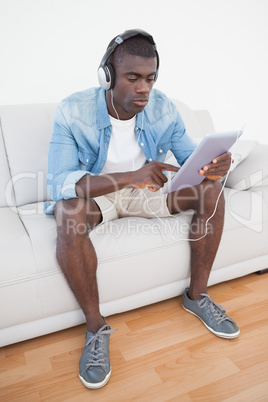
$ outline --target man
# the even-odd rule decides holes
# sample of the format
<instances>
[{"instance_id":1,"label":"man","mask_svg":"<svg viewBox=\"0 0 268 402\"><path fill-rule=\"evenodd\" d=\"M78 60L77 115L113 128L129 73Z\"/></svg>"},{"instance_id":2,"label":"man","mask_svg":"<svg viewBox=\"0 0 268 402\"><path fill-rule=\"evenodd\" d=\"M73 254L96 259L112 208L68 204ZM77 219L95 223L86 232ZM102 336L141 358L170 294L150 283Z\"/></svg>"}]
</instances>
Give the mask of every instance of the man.
<instances>
[{"instance_id":1,"label":"man","mask_svg":"<svg viewBox=\"0 0 268 402\"><path fill-rule=\"evenodd\" d=\"M224 196L220 196L221 184L216 180L227 174L231 161L229 152L220 156L201 170L200 174L207 177L201 185L162 195L162 188L168 180L163 171L175 172L179 169L164 162L167 151L171 150L179 163L183 164L196 147L186 131L184 124L176 108L161 91L152 89L157 77L159 66L159 58L153 38L144 31L127 31L112 40L103 58L98 72L101 88L94 88L74 94L61 102L56 113L53 136L50 144L48 170L48 186L54 203L47 207L46 213L55 213L58 234L57 243L57 260L86 317L86 342L79 366L79 376L84 385L90 388L98 388L106 384L111 374L109 355L109 340L112 331L100 313L98 291L96 279L97 261L96 253L87 232L105 221L125 216L162 217L190 209L195 210L190 228L191 250L191 281L183 296L183 307L202 320L208 329L219 337L232 338L239 336L239 328L207 294L207 282L221 238L224 218ZM201 229L213 213L217 199L219 204L210 222L211 230L204 237ZM197 234L196 227L201 228Z\"/></svg>"}]
</instances>

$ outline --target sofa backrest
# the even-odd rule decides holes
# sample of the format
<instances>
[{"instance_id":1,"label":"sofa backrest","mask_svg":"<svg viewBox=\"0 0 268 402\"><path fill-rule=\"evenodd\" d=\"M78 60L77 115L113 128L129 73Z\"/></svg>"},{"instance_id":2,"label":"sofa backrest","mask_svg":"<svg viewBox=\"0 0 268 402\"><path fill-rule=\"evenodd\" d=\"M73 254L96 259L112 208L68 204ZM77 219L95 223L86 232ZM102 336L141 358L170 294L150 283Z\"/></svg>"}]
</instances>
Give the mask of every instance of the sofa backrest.
<instances>
[{"instance_id":1,"label":"sofa backrest","mask_svg":"<svg viewBox=\"0 0 268 402\"><path fill-rule=\"evenodd\" d=\"M57 104L45 104L21 105L0 106L0 119L2 131L0 141L0 206L11 205L14 201L17 206L50 200L46 185L47 165L48 150L53 128L53 122L55 111ZM184 121L189 134L195 137L201 137L206 133L214 131L212 120L207 111L193 111L180 101L173 99ZM11 183L11 176L14 189L14 195Z\"/></svg>"},{"instance_id":2,"label":"sofa backrest","mask_svg":"<svg viewBox=\"0 0 268 402\"><path fill-rule=\"evenodd\" d=\"M210 134L215 132L215 128L210 114L207 110L192 110L186 105L182 102L176 99L171 99L176 106L180 113L185 125L188 132L192 137L197 138L203 138L206 134Z\"/></svg>"},{"instance_id":3,"label":"sofa backrest","mask_svg":"<svg viewBox=\"0 0 268 402\"><path fill-rule=\"evenodd\" d=\"M50 200L46 185L47 159L50 140L52 135L54 114L56 108L56 104L36 104L34 105L20 105L0 106L0 115L3 138L9 167L13 182L16 204L19 206L40 201Z\"/></svg>"},{"instance_id":4,"label":"sofa backrest","mask_svg":"<svg viewBox=\"0 0 268 402\"><path fill-rule=\"evenodd\" d=\"M1 124L0 125L0 208L5 207L9 205L15 205L13 186L9 169L7 157L6 158L5 146L3 138Z\"/></svg>"}]
</instances>

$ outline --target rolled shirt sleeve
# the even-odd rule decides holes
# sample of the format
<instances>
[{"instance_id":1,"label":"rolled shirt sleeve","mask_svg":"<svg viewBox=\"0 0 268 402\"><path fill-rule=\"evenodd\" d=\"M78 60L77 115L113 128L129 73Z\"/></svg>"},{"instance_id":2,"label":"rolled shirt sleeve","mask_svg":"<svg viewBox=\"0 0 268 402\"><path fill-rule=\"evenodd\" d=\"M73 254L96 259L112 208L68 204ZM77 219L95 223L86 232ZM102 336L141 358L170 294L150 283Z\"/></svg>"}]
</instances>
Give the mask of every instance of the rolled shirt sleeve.
<instances>
[{"instance_id":1,"label":"rolled shirt sleeve","mask_svg":"<svg viewBox=\"0 0 268 402\"><path fill-rule=\"evenodd\" d=\"M76 184L84 175L92 173L79 169L78 147L70 128L69 122L65 116L62 106L60 104L56 111L54 122L54 128L51 142L50 143L48 158L48 165L47 184L48 190L54 203L46 203L45 208L45 213L53 213L53 208L56 202L62 199L78 198L75 189ZM68 103L63 106L68 109Z\"/></svg>"},{"instance_id":2,"label":"rolled shirt sleeve","mask_svg":"<svg viewBox=\"0 0 268 402\"><path fill-rule=\"evenodd\" d=\"M81 178L87 174L93 175L92 174L92 173L85 171L77 170L79 171L70 172L66 178L62 187L62 199L78 198L75 188L76 184Z\"/></svg>"}]
</instances>

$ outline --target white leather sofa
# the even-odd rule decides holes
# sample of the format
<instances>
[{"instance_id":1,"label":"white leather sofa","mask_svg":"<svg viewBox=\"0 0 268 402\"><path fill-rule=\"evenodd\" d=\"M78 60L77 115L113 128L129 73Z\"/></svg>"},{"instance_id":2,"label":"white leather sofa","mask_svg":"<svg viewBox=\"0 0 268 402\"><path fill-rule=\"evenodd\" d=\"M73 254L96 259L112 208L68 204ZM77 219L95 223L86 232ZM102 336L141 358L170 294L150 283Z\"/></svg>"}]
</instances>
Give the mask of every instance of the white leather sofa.
<instances>
[{"instance_id":1,"label":"white leather sofa","mask_svg":"<svg viewBox=\"0 0 268 402\"><path fill-rule=\"evenodd\" d=\"M45 215L43 211L44 201L50 199L46 189L47 156L56 104L35 104L37 105L0 106L1 129L0 136L0 340L0 346L24 340L83 323L84 317L62 274L55 257L56 229L54 217ZM102 315L107 316L173 297L182 293L189 281L190 265L190 247L187 241L189 224L192 212L188 212L164 220L170 231L165 228L157 219L128 218L110 222L95 229L90 235L96 248L99 260L98 279ZM268 268L268 145L256 144L247 157L231 173L224 191L226 200L226 215L223 236L209 281L210 285ZM180 102L176 102L190 134L196 138L215 130L208 111L192 111ZM171 231L176 240L172 239Z\"/></svg>"}]
</instances>

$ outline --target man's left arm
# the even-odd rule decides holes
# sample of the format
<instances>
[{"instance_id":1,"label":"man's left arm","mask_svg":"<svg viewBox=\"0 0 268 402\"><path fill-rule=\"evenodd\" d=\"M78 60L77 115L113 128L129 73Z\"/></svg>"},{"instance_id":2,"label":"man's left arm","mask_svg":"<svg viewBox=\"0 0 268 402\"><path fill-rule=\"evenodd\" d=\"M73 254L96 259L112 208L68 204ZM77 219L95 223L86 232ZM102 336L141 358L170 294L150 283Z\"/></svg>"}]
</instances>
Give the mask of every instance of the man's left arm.
<instances>
[{"instance_id":1,"label":"man's left arm","mask_svg":"<svg viewBox=\"0 0 268 402\"><path fill-rule=\"evenodd\" d=\"M171 101L171 107L174 114L175 128L172 137L172 147L171 149L179 164L182 165L188 158L194 150L196 146L195 142L187 132L183 121L175 105ZM231 153L227 152L217 157L210 163L205 166L198 172L203 176L211 180L218 180L226 175L230 167L232 161L231 158Z\"/></svg>"},{"instance_id":2,"label":"man's left arm","mask_svg":"<svg viewBox=\"0 0 268 402\"><path fill-rule=\"evenodd\" d=\"M199 171L200 175L205 176L209 179L212 180L218 180L226 175L231 165L232 160L231 159L231 153L227 152L215 158L211 163L207 164Z\"/></svg>"}]
</instances>

